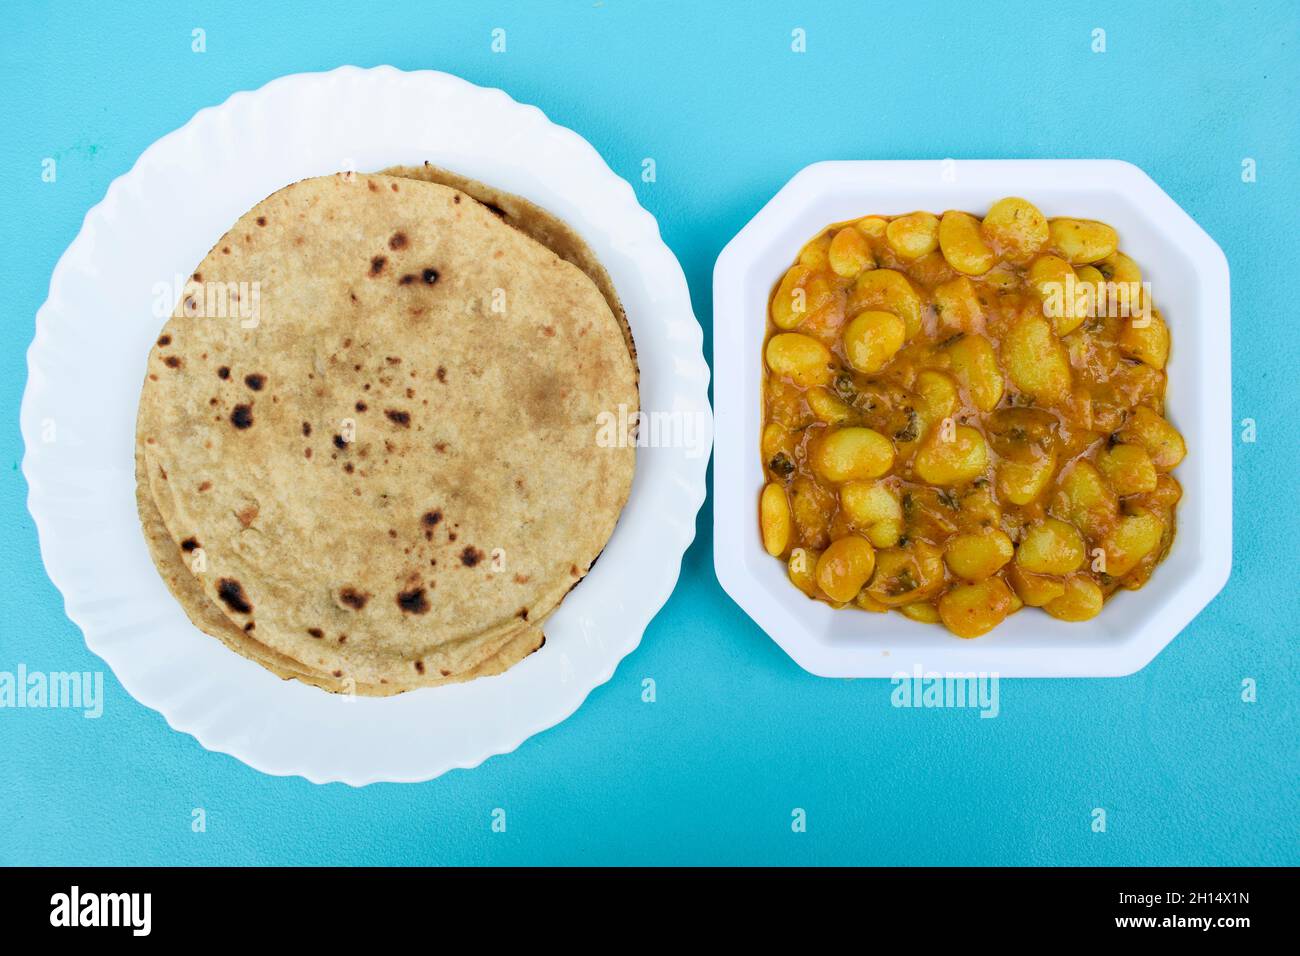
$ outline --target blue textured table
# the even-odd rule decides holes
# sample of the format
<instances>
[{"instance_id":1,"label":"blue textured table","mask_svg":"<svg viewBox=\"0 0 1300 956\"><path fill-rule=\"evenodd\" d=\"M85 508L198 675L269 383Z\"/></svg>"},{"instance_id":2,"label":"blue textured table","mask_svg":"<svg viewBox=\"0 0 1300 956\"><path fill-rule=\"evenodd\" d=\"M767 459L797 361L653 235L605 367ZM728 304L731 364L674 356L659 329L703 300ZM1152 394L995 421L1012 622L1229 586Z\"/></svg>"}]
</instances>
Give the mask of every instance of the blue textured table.
<instances>
[{"instance_id":1,"label":"blue textured table","mask_svg":"<svg viewBox=\"0 0 1300 956\"><path fill-rule=\"evenodd\" d=\"M1232 265L1235 421L1255 420L1257 440L1235 444L1236 565L1228 588L1147 669L1125 680L1003 681L999 718L982 721L974 711L891 708L888 682L819 680L802 672L720 591L712 570L709 505L675 593L637 650L571 719L508 755L424 785L352 789L263 776L174 732L106 675L104 717L86 721L77 711L0 709L0 863L502 863L1275 864L1300 862L1297 817L1297 484L1296 208L1300 208L1300 17L1293 2L1189 4L1182 13L1107 3L1051 14L1043 3L993 4L987 15L962 2L911 5L603 2L417 4L390 0L380 4L260 3L245 14L142 2L130 17L96 4L6 10L0 91L4 316L2 362L0 672L99 669L44 573L25 501L17 411L26 376L24 354L53 266L93 204L148 144L206 106L283 74L351 64L443 69L508 92L584 135L635 188L684 266L708 342L712 262L723 245L798 168L822 158L1117 157L1141 165L1222 245ZM657 183L639 181L642 158L656 159ZM656 680L657 702L641 702L642 678ZM492 53L492 29L506 30L506 52ZM493 833L493 809L507 810L507 832ZM43 159L57 159L57 181L42 181ZM794 29L806 30L806 53L791 51ZM206 52L192 52L193 28L206 31ZM806 833L791 828L794 808L807 812ZM1106 832L1093 832L1094 808L1106 810ZM193 832L193 809L206 811L206 831ZM1256 182L1243 182L1244 159L1255 160ZM1093 52L1095 28L1104 29L1106 52ZM1257 700L1242 700L1246 678L1256 682Z\"/></svg>"}]
</instances>

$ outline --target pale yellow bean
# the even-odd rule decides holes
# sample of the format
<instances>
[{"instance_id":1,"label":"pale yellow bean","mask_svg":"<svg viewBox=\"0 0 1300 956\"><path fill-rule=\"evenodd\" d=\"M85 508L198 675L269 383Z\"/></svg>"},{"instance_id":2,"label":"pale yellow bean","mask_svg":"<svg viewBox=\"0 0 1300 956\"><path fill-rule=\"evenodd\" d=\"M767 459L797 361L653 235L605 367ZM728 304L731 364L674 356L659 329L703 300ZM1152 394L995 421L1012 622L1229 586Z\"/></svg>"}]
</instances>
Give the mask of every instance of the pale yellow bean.
<instances>
[{"instance_id":1,"label":"pale yellow bean","mask_svg":"<svg viewBox=\"0 0 1300 956\"><path fill-rule=\"evenodd\" d=\"M938 602L938 612L944 624L953 634L963 638L974 638L988 632L1010 614L1014 606L1014 597L1001 578L994 577L972 584L957 585L941 596Z\"/></svg>"},{"instance_id":2,"label":"pale yellow bean","mask_svg":"<svg viewBox=\"0 0 1300 956\"><path fill-rule=\"evenodd\" d=\"M905 342L906 330L903 320L891 312L869 310L856 316L846 325L843 336L845 356L852 367L869 375L880 371L894 356Z\"/></svg>"},{"instance_id":3,"label":"pale yellow bean","mask_svg":"<svg viewBox=\"0 0 1300 956\"><path fill-rule=\"evenodd\" d=\"M777 483L769 483L763 490L760 501L760 521L764 546L768 553L773 556L779 556L785 553L790 544L792 525L792 517L785 489Z\"/></svg>"},{"instance_id":4,"label":"pale yellow bean","mask_svg":"<svg viewBox=\"0 0 1300 956\"><path fill-rule=\"evenodd\" d=\"M825 384L831 377L832 357L828 349L814 338L797 333L782 333L774 336L769 340L766 351L767 364L773 373L788 378L796 384L802 386Z\"/></svg>"},{"instance_id":5,"label":"pale yellow bean","mask_svg":"<svg viewBox=\"0 0 1300 956\"><path fill-rule=\"evenodd\" d=\"M894 448L889 439L874 430L863 427L846 427L834 431L814 444L811 461L814 471L828 482L837 484L848 481L878 478L888 472L894 461Z\"/></svg>"},{"instance_id":6,"label":"pale yellow bean","mask_svg":"<svg viewBox=\"0 0 1300 956\"><path fill-rule=\"evenodd\" d=\"M916 212L890 220L885 233L886 240L892 250L901 258L909 260L919 259L939 247L939 220L930 212Z\"/></svg>"},{"instance_id":7,"label":"pale yellow bean","mask_svg":"<svg viewBox=\"0 0 1300 956\"><path fill-rule=\"evenodd\" d=\"M828 264L836 274L846 278L854 278L864 269L874 267L875 261L866 237L856 226L849 226L838 230L828 248Z\"/></svg>"},{"instance_id":8,"label":"pale yellow bean","mask_svg":"<svg viewBox=\"0 0 1300 956\"><path fill-rule=\"evenodd\" d=\"M972 427L959 425L948 430L941 423L931 429L914 459L914 471L922 481L934 486L949 486L963 484L983 475L988 465L987 445L981 433Z\"/></svg>"},{"instance_id":9,"label":"pale yellow bean","mask_svg":"<svg viewBox=\"0 0 1300 956\"><path fill-rule=\"evenodd\" d=\"M1044 611L1058 619L1071 622L1085 621L1094 617L1101 611L1105 597L1098 584L1091 578L1085 575L1072 575L1064 581L1063 593L1042 605Z\"/></svg>"},{"instance_id":10,"label":"pale yellow bean","mask_svg":"<svg viewBox=\"0 0 1300 956\"><path fill-rule=\"evenodd\" d=\"M1153 410L1145 406L1138 406L1120 431L1121 439L1143 445L1158 471L1171 471L1186 455L1186 446L1183 438L1174 426Z\"/></svg>"},{"instance_id":11,"label":"pale yellow bean","mask_svg":"<svg viewBox=\"0 0 1300 956\"><path fill-rule=\"evenodd\" d=\"M1004 532L996 529L987 529L983 532L958 534L949 538L945 544L945 561L954 574L973 582L988 578L1002 568L1013 557L1014 549L1012 541Z\"/></svg>"},{"instance_id":12,"label":"pale yellow bean","mask_svg":"<svg viewBox=\"0 0 1300 956\"><path fill-rule=\"evenodd\" d=\"M816 580L820 589L834 601L841 603L852 601L870 578L875 566L875 551L864 538L850 535L832 542L818 560L816 568Z\"/></svg>"},{"instance_id":13,"label":"pale yellow bean","mask_svg":"<svg viewBox=\"0 0 1300 956\"><path fill-rule=\"evenodd\" d=\"M997 255L984 240L981 234L979 221L967 213L951 210L944 213L939 225L939 240L940 248L946 260L956 271L969 275L984 275L997 263Z\"/></svg>"},{"instance_id":14,"label":"pale yellow bean","mask_svg":"<svg viewBox=\"0 0 1300 956\"><path fill-rule=\"evenodd\" d=\"M1096 221L1066 218L1057 218L1049 221L1049 242L1073 265L1096 263L1115 253L1118 243L1117 233L1111 226Z\"/></svg>"},{"instance_id":15,"label":"pale yellow bean","mask_svg":"<svg viewBox=\"0 0 1300 956\"><path fill-rule=\"evenodd\" d=\"M950 359L952 372L967 390L977 407L984 411L991 411L997 406L1004 392L1004 378L995 353L988 339L979 334L968 334L947 346L945 350Z\"/></svg>"},{"instance_id":16,"label":"pale yellow bean","mask_svg":"<svg viewBox=\"0 0 1300 956\"><path fill-rule=\"evenodd\" d=\"M1004 342L1002 355L1009 377L1016 386L1043 404L1060 405L1068 402L1072 383L1069 358L1059 339L1045 319L1030 315L1012 327Z\"/></svg>"},{"instance_id":17,"label":"pale yellow bean","mask_svg":"<svg viewBox=\"0 0 1300 956\"><path fill-rule=\"evenodd\" d=\"M1084 540L1075 527L1061 520L1049 517L1029 529L1022 538L1016 551L1016 562L1024 570L1031 573L1061 575L1074 571L1084 563L1086 556Z\"/></svg>"},{"instance_id":18,"label":"pale yellow bean","mask_svg":"<svg viewBox=\"0 0 1300 956\"><path fill-rule=\"evenodd\" d=\"M1154 491L1157 486L1157 475L1155 467L1149 455L1142 446L1130 444L1119 444L1102 451L1097 457L1097 466L1117 494L1123 496Z\"/></svg>"},{"instance_id":19,"label":"pale yellow bean","mask_svg":"<svg viewBox=\"0 0 1300 956\"><path fill-rule=\"evenodd\" d=\"M1049 227L1046 219L1036 206L1019 197L1008 197L995 202L982 222L982 234L991 246L1012 262L1026 263L1046 245L1049 239Z\"/></svg>"}]
</instances>

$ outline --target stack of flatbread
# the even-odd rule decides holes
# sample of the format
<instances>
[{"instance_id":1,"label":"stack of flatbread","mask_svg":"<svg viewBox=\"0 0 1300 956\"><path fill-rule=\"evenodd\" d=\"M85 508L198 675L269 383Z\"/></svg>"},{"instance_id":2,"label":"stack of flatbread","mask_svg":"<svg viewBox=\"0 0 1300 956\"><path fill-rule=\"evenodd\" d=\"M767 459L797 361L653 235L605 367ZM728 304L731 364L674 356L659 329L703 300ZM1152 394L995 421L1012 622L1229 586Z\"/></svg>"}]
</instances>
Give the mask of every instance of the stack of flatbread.
<instances>
[{"instance_id":1,"label":"stack of flatbread","mask_svg":"<svg viewBox=\"0 0 1300 956\"><path fill-rule=\"evenodd\" d=\"M151 553L167 584L196 626L269 670L332 691L379 695L500 673L543 645L543 623L589 568L612 534L633 482L635 438L606 426L635 420L638 398L635 352L623 310L603 267L571 227L525 200L427 165L305 179L266 198L241 218L197 267L151 352L139 410L136 455L139 512Z\"/></svg>"}]
</instances>

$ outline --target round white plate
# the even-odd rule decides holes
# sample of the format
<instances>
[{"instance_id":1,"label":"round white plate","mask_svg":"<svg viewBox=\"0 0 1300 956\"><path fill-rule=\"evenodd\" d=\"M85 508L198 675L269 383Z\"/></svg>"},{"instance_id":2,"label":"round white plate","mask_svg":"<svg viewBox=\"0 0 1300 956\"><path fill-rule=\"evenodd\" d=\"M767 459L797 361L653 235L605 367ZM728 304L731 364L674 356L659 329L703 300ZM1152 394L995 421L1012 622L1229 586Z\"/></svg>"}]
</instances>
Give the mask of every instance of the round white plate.
<instances>
[{"instance_id":1,"label":"round white plate","mask_svg":"<svg viewBox=\"0 0 1300 956\"><path fill-rule=\"evenodd\" d=\"M130 171L112 184L55 268L48 299L38 313L21 416L29 499L45 566L91 650L104 659L130 694L211 750L228 753L263 772L326 782L420 781L507 751L569 716L639 643L644 629L675 585L702 500L712 425L707 395L709 374L683 271L631 189L579 135L552 123L537 109L444 73L344 67L327 73L290 75L211 107L148 148ZM224 231L259 200L292 181L348 169L369 171L427 160L531 199L576 227L606 265L624 302L638 349L643 410L667 415L680 427L657 447L640 448L631 497L599 562L545 625L547 646L501 676L382 699L337 696L272 675L193 627L161 581L146 550L134 501L133 427L148 350L162 324L153 301L190 272Z\"/></svg>"}]
</instances>

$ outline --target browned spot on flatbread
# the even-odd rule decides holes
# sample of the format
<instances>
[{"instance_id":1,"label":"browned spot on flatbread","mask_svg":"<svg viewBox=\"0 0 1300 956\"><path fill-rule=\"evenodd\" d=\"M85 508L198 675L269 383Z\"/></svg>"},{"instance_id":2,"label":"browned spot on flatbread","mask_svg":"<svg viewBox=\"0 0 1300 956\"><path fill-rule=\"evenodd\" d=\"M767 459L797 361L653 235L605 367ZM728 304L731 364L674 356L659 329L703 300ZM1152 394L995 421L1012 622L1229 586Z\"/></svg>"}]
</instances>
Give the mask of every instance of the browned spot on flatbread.
<instances>
[{"instance_id":1,"label":"browned spot on flatbread","mask_svg":"<svg viewBox=\"0 0 1300 956\"><path fill-rule=\"evenodd\" d=\"M428 612L431 606L428 600L425 588L418 587L396 594L396 600L398 605L404 613L423 614Z\"/></svg>"},{"instance_id":2,"label":"browned spot on flatbread","mask_svg":"<svg viewBox=\"0 0 1300 956\"><path fill-rule=\"evenodd\" d=\"M370 593L361 591L351 586L347 586L339 590L339 598L340 602L351 609L359 611L363 609L371 597Z\"/></svg>"},{"instance_id":3,"label":"browned spot on flatbread","mask_svg":"<svg viewBox=\"0 0 1300 956\"><path fill-rule=\"evenodd\" d=\"M231 578L221 578L217 583L217 594L221 601L234 612L241 614L248 614L252 612L253 606L247 598L239 581Z\"/></svg>"}]
</instances>

